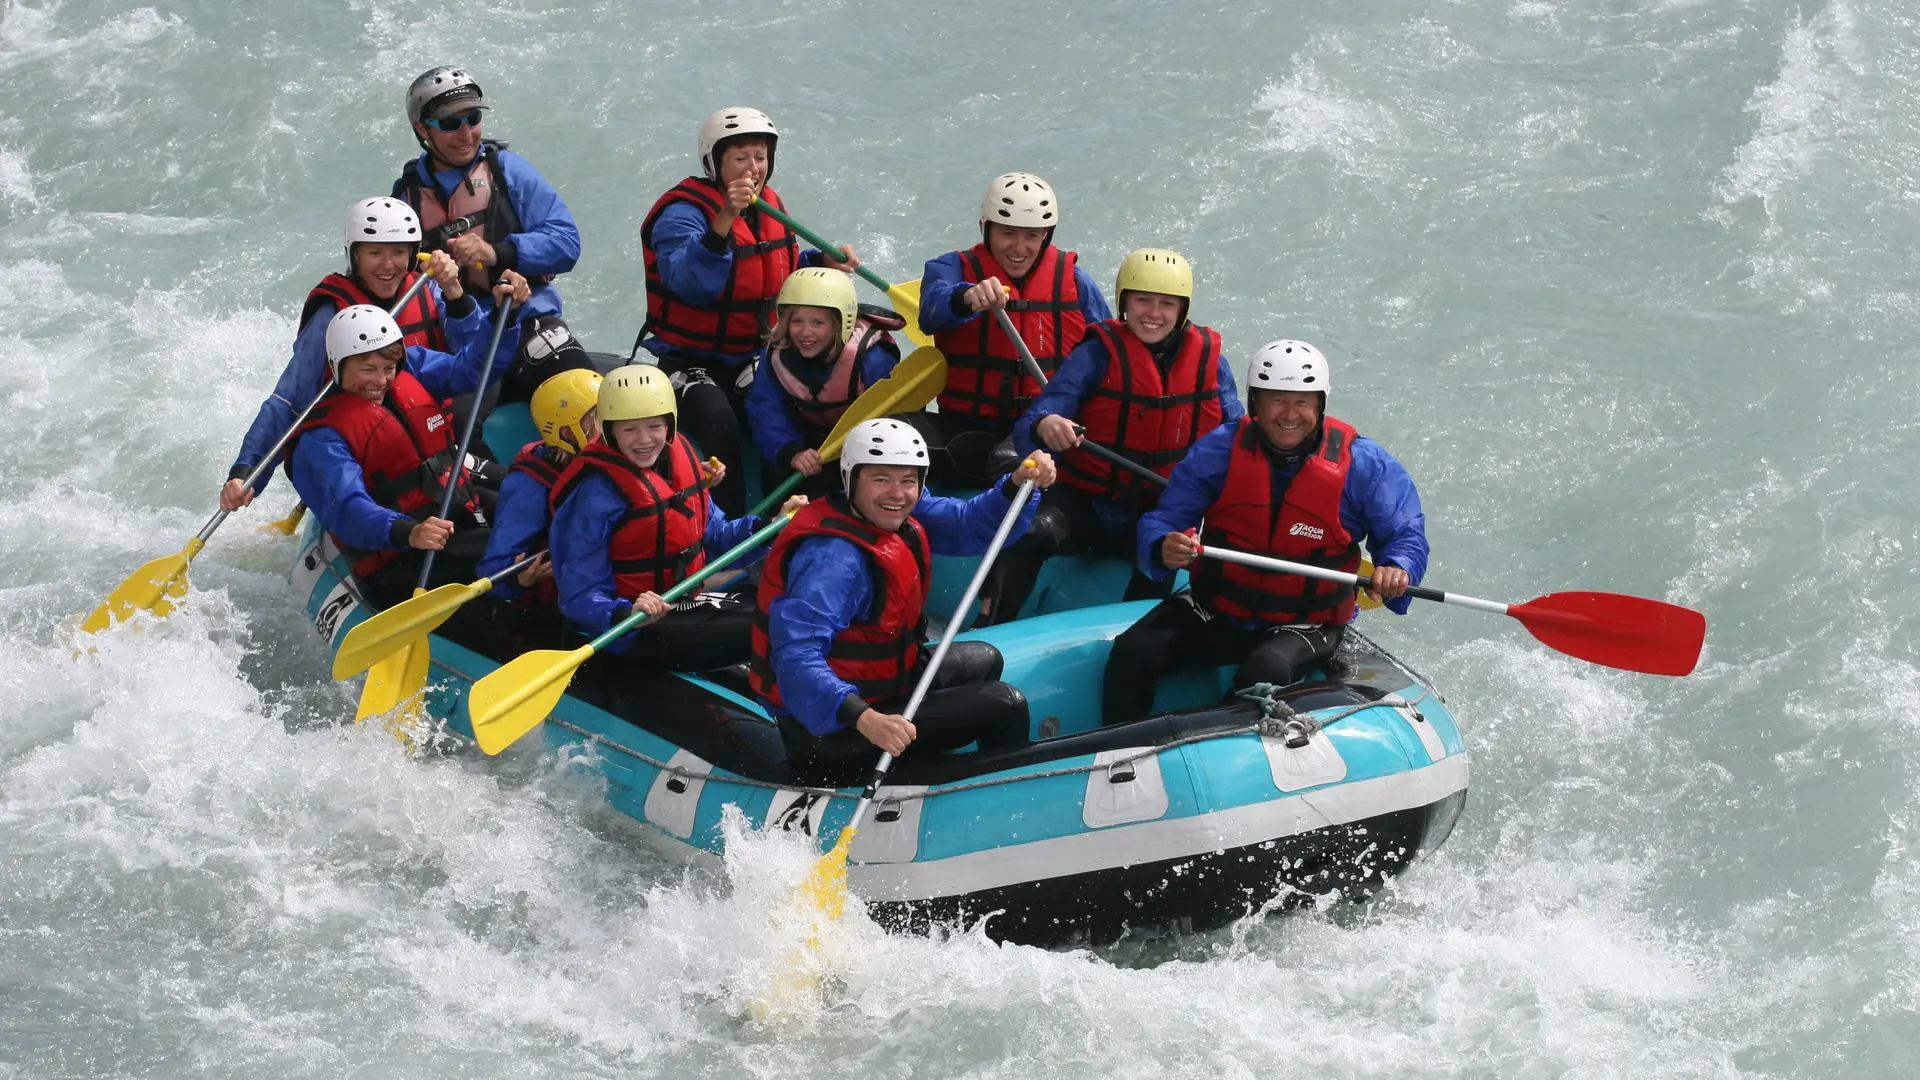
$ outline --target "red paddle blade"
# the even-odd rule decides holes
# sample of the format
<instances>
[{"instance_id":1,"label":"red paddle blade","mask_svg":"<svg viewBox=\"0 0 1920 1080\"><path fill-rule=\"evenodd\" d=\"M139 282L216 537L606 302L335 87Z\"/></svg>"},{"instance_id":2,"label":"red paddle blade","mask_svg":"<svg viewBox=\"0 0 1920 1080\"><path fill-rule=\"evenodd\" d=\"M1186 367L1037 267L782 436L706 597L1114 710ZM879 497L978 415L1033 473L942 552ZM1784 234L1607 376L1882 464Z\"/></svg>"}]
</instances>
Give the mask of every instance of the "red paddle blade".
<instances>
[{"instance_id":1,"label":"red paddle blade","mask_svg":"<svg viewBox=\"0 0 1920 1080\"><path fill-rule=\"evenodd\" d=\"M1602 592L1570 591L1550 594L1508 609L1538 640L1563 653L1603 666L1651 674L1683 676L1693 672L1703 645L1706 622L1700 611L1641 597Z\"/></svg>"}]
</instances>

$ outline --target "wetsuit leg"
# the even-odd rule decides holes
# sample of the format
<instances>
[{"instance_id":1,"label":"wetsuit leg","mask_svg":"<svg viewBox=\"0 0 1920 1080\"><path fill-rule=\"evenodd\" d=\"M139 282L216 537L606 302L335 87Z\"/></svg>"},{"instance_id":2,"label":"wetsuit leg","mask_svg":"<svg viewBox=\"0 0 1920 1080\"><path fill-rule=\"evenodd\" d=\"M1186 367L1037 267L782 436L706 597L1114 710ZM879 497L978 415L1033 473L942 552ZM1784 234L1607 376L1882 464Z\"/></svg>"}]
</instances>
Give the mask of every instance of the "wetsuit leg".
<instances>
[{"instance_id":1,"label":"wetsuit leg","mask_svg":"<svg viewBox=\"0 0 1920 1080\"><path fill-rule=\"evenodd\" d=\"M927 442L931 459L930 481L947 487L984 488L1001 473L988 474L989 461L998 446L1009 437L1007 431L973 423L965 418L950 414L915 412L898 414L894 418L912 425Z\"/></svg>"},{"instance_id":2,"label":"wetsuit leg","mask_svg":"<svg viewBox=\"0 0 1920 1080\"><path fill-rule=\"evenodd\" d=\"M619 654L622 665L694 672L711 670L747 661L751 657L752 604L730 600L716 604L705 598L686 610L677 608L655 626L644 625L634 633L624 651Z\"/></svg>"},{"instance_id":3,"label":"wetsuit leg","mask_svg":"<svg viewBox=\"0 0 1920 1080\"><path fill-rule=\"evenodd\" d=\"M470 583L478 578L477 563L484 556L490 532L486 527L470 526L458 527L446 546L436 557L426 586L430 590L450 583ZM381 610L412 597L426 552L410 549L403 557L387 565L364 581L369 602Z\"/></svg>"},{"instance_id":4,"label":"wetsuit leg","mask_svg":"<svg viewBox=\"0 0 1920 1080\"><path fill-rule=\"evenodd\" d=\"M1300 680L1333 655L1344 637L1345 626L1319 624L1279 627L1265 632L1263 639L1247 653L1233 679L1232 690L1237 691L1262 682L1278 685L1287 685Z\"/></svg>"},{"instance_id":5,"label":"wetsuit leg","mask_svg":"<svg viewBox=\"0 0 1920 1080\"><path fill-rule=\"evenodd\" d=\"M497 392L498 403L527 402L541 382L566 370L594 368L590 356L562 318L550 315L528 320L522 324L520 345Z\"/></svg>"},{"instance_id":6,"label":"wetsuit leg","mask_svg":"<svg viewBox=\"0 0 1920 1080\"><path fill-rule=\"evenodd\" d=\"M1057 483L1044 492L1030 529L1021 538L1000 553L984 589L990 611L980 617L979 626L995 625L1016 619L1032 591L1043 563L1052 556L1089 554L1100 548L1104 535L1089 494L1069 484Z\"/></svg>"},{"instance_id":7,"label":"wetsuit leg","mask_svg":"<svg viewBox=\"0 0 1920 1080\"><path fill-rule=\"evenodd\" d=\"M1260 631L1247 631L1199 607L1190 594L1180 594L1162 602L1115 639L1103 675L1102 723L1108 726L1146 718L1150 714L1157 683L1164 674L1183 668L1222 665L1244 657L1260 640Z\"/></svg>"},{"instance_id":8,"label":"wetsuit leg","mask_svg":"<svg viewBox=\"0 0 1920 1080\"><path fill-rule=\"evenodd\" d=\"M745 513L745 478L743 466L743 428L737 417L728 392L721 384L733 377L717 362L669 352L657 360L661 370L669 375L677 393L679 431L687 436L705 456L718 457L727 467L727 479L712 490L713 499L729 517L737 517Z\"/></svg>"}]
</instances>

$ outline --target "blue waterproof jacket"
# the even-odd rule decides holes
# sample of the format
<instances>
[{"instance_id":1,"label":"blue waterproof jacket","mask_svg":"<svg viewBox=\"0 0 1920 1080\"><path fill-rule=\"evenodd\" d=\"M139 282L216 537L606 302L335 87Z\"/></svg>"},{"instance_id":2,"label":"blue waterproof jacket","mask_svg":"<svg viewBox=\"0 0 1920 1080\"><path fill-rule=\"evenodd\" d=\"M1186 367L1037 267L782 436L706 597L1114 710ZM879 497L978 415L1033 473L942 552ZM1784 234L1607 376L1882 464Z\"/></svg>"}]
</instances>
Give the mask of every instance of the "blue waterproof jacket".
<instances>
[{"instance_id":1,"label":"blue waterproof jacket","mask_svg":"<svg viewBox=\"0 0 1920 1080\"><path fill-rule=\"evenodd\" d=\"M271 395L263 402L243 440L242 447L229 472L229 479L243 479L265 456L268 450L291 426L295 416L315 398L330 378L324 340L327 326L338 310L332 302L321 302L298 332L291 355ZM425 289L433 293L443 314L442 323L451 343L453 333L475 333L474 326L486 324L480 306L466 295L458 302L446 302L437 283L430 280ZM263 492L272 474L271 468L255 482L255 493Z\"/></svg>"},{"instance_id":2,"label":"blue waterproof jacket","mask_svg":"<svg viewBox=\"0 0 1920 1080\"><path fill-rule=\"evenodd\" d=\"M550 521L549 488L524 470L509 470L500 486L497 503L491 516L491 528L488 545L476 568L479 576L490 577L514 564L523 555L533 555L546 548ZM491 587L490 594L502 602L512 602L525 591L516 580L517 575L504 578Z\"/></svg>"},{"instance_id":3,"label":"blue waterproof jacket","mask_svg":"<svg viewBox=\"0 0 1920 1080\"><path fill-rule=\"evenodd\" d=\"M400 549L407 546L399 525L410 530L415 523L410 517L376 503L367 490L362 469L342 435L330 428L314 428L298 438L291 462L291 479L296 490L323 527L351 547L367 551ZM406 367L432 395L444 399L477 391L492 332L483 321L475 320L478 333L448 323L449 342L460 350L451 355L417 346L406 347ZM500 351L508 356L517 345L518 329L510 326L501 340ZM492 382L504 375L505 364L494 364Z\"/></svg>"},{"instance_id":4,"label":"blue waterproof jacket","mask_svg":"<svg viewBox=\"0 0 1920 1080\"><path fill-rule=\"evenodd\" d=\"M562 614L588 636L597 636L633 613L633 603L618 596L610 552L611 541L629 504L612 481L605 476L591 472L581 477L564 502L555 510L549 536L549 547ZM732 520L712 502L703 542L707 558L713 559L741 543L764 523L757 515ZM633 638L629 633L609 646L613 652L624 652ZM733 568L746 568L752 559L741 559ZM671 632L671 615L663 624ZM764 556L764 548L751 557Z\"/></svg>"},{"instance_id":5,"label":"blue waterproof jacket","mask_svg":"<svg viewBox=\"0 0 1920 1080\"><path fill-rule=\"evenodd\" d=\"M787 710L762 702L775 715L790 714L817 736L844 728L839 709L857 689L832 671L824 657L834 638L871 607L873 582L867 554L852 542L831 536L810 536L791 546L786 574L789 590L769 606L769 661ZM912 515L925 529L932 552L937 555L982 556L1017 490L1009 478L968 500L923 495ZM1029 528L1041 495L1033 491L1006 542L1010 544Z\"/></svg>"},{"instance_id":6,"label":"blue waterproof jacket","mask_svg":"<svg viewBox=\"0 0 1920 1080\"><path fill-rule=\"evenodd\" d=\"M783 465L804 449L815 448L801 431L801 418L794 403L764 358L746 397L745 406L754 439L766 461ZM880 342L868 348L859 361L860 385L870 386L889 375L901 359L899 347L891 342ZM830 369L825 357L818 361L804 359L795 349L788 349L785 361L793 374L815 392L826 382Z\"/></svg>"},{"instance_id":7,"label":"blue waterproof jacket","mask_svg":"<svg viewBox=\"0 0 1920 1080\"><path fill-rule=\"evenodd\" d=\"M976 312L964 300L964 292L977 283L965 280L959 253L950 251L926 262L923 273L919 325L924 334L932 335L950 330L982 317L992 318L991 313ZM1100 288L1081 266L1076 265L1075 276L1081 310L1089 327L1112 317L1112 312Z\"/></svg>"},{"instance_id":8,"label":"blue waterproof jacket","mask_svg":"<svg viewBox=\"0 0 1920 1080\"><path fill-rule=\"evenodd\" d=\"M1403 465L1374 441L1360 436L1351 446L1352 459L1339 507L1342 524L1353 537L1362 542L1375 564L1402 568L1416 585L1422 580L1429 556L1422 508L1416 487ZM1168 533L1197 528L1207 510L1219 499L1225 483L1236 426L1225 424L1202 437L1184 460L1173 468L1169 487L1154 510L1142 516L1137 529L1137 563L1144 572L1158 580L1174 574L1161 562L1159 544ZM1277 505L1299 467L1298 460L1289 466L1275 461L1272 471L1272 500ZM1405 615L1411 600L1403 596L1385 604L1394 613ZM1261 624L1243 620L1241 624L1251 627Z\"/></svg>"},{"instance_id":9,"label":"blue waterproof jacket","mask_svg":"<svg viewBox=\"0 0 1920 1080\"><path fill-rule=\"evenodd\" d=\"M504 238L487 237L497 256L495 270L514 270L527 277L533 288L529 301L516 310L522 321L544 315L560 315L563 301L552 283L538 284L539 277L568 273L575 267L581 252L581 238L571 212L549 181L525 159L509 149L498 150L494 158L523 231ZM423 152L410 167L423 186L435 187L445 202L467 173L463 168L432 172L429 156ZM490 295L476 298L490 316L493 299ZM396 180L393 196L404 199L405 187Z\"/></svg>"},{"instance_id":10,"label":"blue waterproof jacket","mask_svg":"<svg viewBox=\"0 0 1920 1080\"><path fill-rule=\"evenodd\" d=\"M674 295L696 306L717 302L731 275L735 258L729 239L713 232L703 211L689 201L672 202L655 221L651 237L658 271ZM657 357L674 354L718 361L725 369L736 370L756 360L758 352L730 354L677 347L651 335L641 345ZM806 249L799 255L798 266L823 266L818 249Z\"/></svg>"},{"instance_id":11,"label":"blue waterproof jacket","mask_svg":"<svg viewBox=\"0 0 1920 1080\"><path fill-rule=\"evenodd\" d=\"M1069 354L1041 394L1014 425L1013 432L1016 449L1023 457L1041 445L1033 431L1040 419L1050 415L1059 415L1075 421L1087 400L1106 376L1112 357L1100 336L1090 335ZM1218 396L1223 416L1222 426L1232 425L1246 414L1224 350L1219 357L1217 370ZM1129 510L1109 499L1093 497L1091 502L1104 530L1110 535L1117 535L1134 523Z\"/></svg>"}]
</instances>

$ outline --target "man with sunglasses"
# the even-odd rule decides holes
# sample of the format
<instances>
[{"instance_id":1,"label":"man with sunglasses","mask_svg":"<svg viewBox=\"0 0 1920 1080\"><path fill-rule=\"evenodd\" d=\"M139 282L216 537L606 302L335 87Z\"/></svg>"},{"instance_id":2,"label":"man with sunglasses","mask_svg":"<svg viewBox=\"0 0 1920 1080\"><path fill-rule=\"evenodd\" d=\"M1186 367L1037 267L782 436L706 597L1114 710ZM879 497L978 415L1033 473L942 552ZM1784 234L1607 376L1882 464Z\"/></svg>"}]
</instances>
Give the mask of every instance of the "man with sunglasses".
<instances>
[{"instance_id":1,"label":"man with sunglasses","mask_svg":"<svg viewBox=\"0 0 1920 1080\"><path fill-rule=\"evenodd\" d=\"M571 213L551 184L530 164L500 141L483 138L483 113L490 109L476 80L458 67L437 67L417 77L407 92L406 112L422 154L406 164L392 195L409 203L420 215L425 250L445 250L465 268L469 291L487 305L491 288L508 269L524 275L534 287L530 301L518 313L522 327L521 348L511 361L504 380L490 388L480 407L483 418L496 400L527 400L542 381L561 371L592 366L585 352L560 318L561 298L551 282L577 264L581 240ZM461 401L455 411L463 414L469 406Z\"/></svg>"}]
</instances>

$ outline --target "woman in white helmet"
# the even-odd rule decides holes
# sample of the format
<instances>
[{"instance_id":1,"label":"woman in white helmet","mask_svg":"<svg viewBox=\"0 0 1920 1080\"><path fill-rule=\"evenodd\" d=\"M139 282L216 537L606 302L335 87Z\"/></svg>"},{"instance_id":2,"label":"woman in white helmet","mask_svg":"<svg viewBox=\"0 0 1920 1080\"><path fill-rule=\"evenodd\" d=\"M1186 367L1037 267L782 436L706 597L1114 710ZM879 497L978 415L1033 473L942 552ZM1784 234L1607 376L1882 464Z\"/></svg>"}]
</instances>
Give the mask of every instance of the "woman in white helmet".
<instances>
[{"instance_id":1,"label":"woman in white helmet","mask_svg":"<svg viewBox=\"0 0 1920 1080\"><path fill-rule=\"evenodd\" d=\"M487 540L480 494L464 464L453 461L458 439L441 400L477 389L492 338L483 324L470 333L454 330L455 355L405 343L403 333L388 313L373 305L353 305L336 314L327 325L326 346L333 377L331 391L301 426L288 451L292 484L337 545L355 559L353 568L369 602L378 609L408 597L414 587L425 550L442 550L428 587L470 579ZM435 516L446 485L457 484L453 519ZM500 295L528 292L523 282L495 286ZM512 349L515 331L510 327L499 347Z\"/></svg>"},{"instance_id":2,"label":"woman in white helmet","mask_svg":"<svg viewBox=\"0 0 1920 1080\"><path fill-rule=\"evenodd\" d=\"M418 217L406 204L384 196L357 201L348 211L344 230L345 272L328 273L309 293L301 310L293 351L272 394L264 401L246 435L221 493L221 508L230 511L246 506L266 485L272 471L263 472L254 489L245 488L242 482L331 378L326 347L326 330L335 313L360 303L386 308L417 278L421 233ZM484 311L463 288L456 263L441 254L425 268L435 278L395 317L407 345L447 352L451 327L467 334L485 326Z\"/></svg>"},{"instance_id":3,"label":"woman in white helmet","mask_svg":"<svg viewBox=\"0 0 1920 1080\"><path fill-rule=\"evenodd\" d=\"M756 199L783 210L785 205L770 184L779 136L770 118L757 108L731 107L714 112L698 128L697 151L704 174L684 179L656 200L640 228L646 281L647 318L634 348L649 350L680 392L685 432L704 450L737 471L743 450L744 399L755 361L767 341L776 297L790 272L804 265L852 271L860 262L851 249L843 246L838 259L811 249L804 251L784 225L755 208ZM714 493L723 508L738 515L745 507L744 485L737 479L722 484Z\"/></svg>"},{"instance_id":4,"label":"woman in white helmet","mask_svg":"<svg viewBox=\"0 0 1920 1080\"><path fill-rule=\"evenodd\" d=\"M1158 579L1186 567L1193 591L1164 601L1115 640L1104 674L1103 722L1112 725L1146 717L1160 675L1175 669L1237 663L1234 690L1262 682L1284 685L1305 677L1334 653L1357 612L1353 588L1299 576L1261 571L1198 555L1201 543L1356 573L1363 541L1375 565L1370 592L1398 614L1406 612L1405 590L1423 576L1429 553L1418 492L1404 467L1379 445L1325 412L1331 376L1325 355L1308 343L1287 338L1261 347L1248 365L1249 415L1206 434L1174 469L1157 508L1141 517L1137 532L1139 567Z\"/></svg>"},{"instance_id":5,"label":"woman in white helmet","mask_svg":"<svg viewBox=\"0 0 1920 1080\"><path fill-rule=\"evenodd\" d=\"M825 468L818 449L851 402L868 387L890 374L902 355L891 333L905 329L905 321L889 309L858 303L851 276L823 268L802 268L791 274L779 292L775 328L747 396L746 408L756 442L768 467L762 474L768 486L782 482L796 470L810 477L799 489L816 498L840 490L839 478Z\"/></svg>"},{"instance_id":6,"label":"woman in white helmet","mask_svg":"<svg viewBox=\"0 0 1920 1080\"><path fill-rule=\"evenodd\" d=\"M1046 559L1055 555L1115 554L1131 559L1137 519L1157 504L1162 488L1081 448L1083 424L1086 438L1164 477L1197 440L1223 423L1237 422L1245 412L1217 332L1188 320L1194 282L1190 263L1173 251L1142 247L1122 260L1115 282L1121 317L1095 324L1015 428L1015 447L1023 453L1042 445L1058 454L1063 482L1049 492L1029 533L996 564L981 624L991 625L1017 618ZM1165 597L1171 580L1156 581L1136 572L1123 598L1129 600Z\"/></svg>"},{"instance_id":7,"label":"woman in white helmet","mask_svg":"<svg viewBox=\"0 0 1920 1080\"><path fill-rule=\"evenodd\" d=\"M730 518L713 501L708 490L724 478L724 466L702 462L693 444L677 429L678 407L669 378L652 364L619 367L602 381L597 401L601 435L581 449L553 484L550 549L561 612L578 632L597 637L639 609L652 618L608 649L622 664L704 671L740 663L747 659L752 612L744 603L688 601L666 621L669 609L661 594L699 570L707 560L736 546L765 523L758 517ZM805 506L805 496L793 496L782 512Z\"/></svg>"},{"instance_id":8,"label":"woman in white helmet","mask_svg":"<svg viewBox=\"0 0 1920 1080\"><path fill-rule=\"evenodd\" d=\"M920 326L948 358L948 377L936 414L917 414L911 419L931 444L935 482L978 486L1017 457L1008 438L1014 421L1040 393L1040 385L1025 369L1017 349L997 324L993 309L1005 309L1025 343L1048 375L1082 340L1088 327L1110 318L1112 313L1097 284L1077 264L1077 255L1052 244L1060 213L1057 197L1048 182L1030 173L1009 173L995 178L984 193L979 216L980 241L968 249L948 253L926 262L921 289Z\"/></svg>"},{"instance_id":9,"label":"woman in white helmet","mask_svg":"<svg viewBox=\"0 0 1920 1080\"><path fill-rule=\"evenodd\" d=\"M999 680L1003 658L988 642L955 642L913 721L900 714L929 657L922 641L933 555L983 555L1020 484L1030 477L1043 489L1055 478L1051 460L1043 450L988 490L966 501L923 494L929 449L913 428L894 418L863 422L850 433L840 462L844 492L809 504L779 536L762 571L750 671L753 689L780 724L793 771L803 782L838 783L871 767L877 753L943 753L977 741L984 749L1025 742L1029 723L1026 701L1017 689ZM1024 531L1040 498L1034 492L1012 535Z\"/></svg>"}]
</instances>

